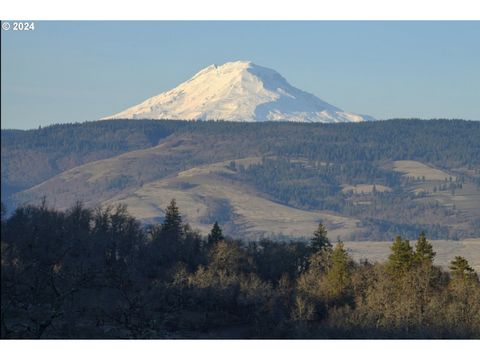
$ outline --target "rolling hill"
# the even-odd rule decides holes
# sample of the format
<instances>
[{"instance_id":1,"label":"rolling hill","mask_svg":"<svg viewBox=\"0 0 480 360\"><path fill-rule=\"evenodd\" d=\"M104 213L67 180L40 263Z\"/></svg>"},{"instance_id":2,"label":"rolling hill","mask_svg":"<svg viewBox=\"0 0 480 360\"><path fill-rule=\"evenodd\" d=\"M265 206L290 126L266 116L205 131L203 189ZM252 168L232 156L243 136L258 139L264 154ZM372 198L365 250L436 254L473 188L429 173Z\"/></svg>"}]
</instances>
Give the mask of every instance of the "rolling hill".
<instances>
[{"instance_id":1,"label":"rolling hill","mask_svg":"<svg viewBox=\"0 0 480 360\"><path fill-rule=\"evenodd\" d=\"M258 123L113 120L51 127L27 132L2 130L2 184L6 182L13 191L6 193L2 185L2 198L11 209L17 204L40 201L45 196L49 204L62 209L67 208L79 199L88 206L126 204L132 214L146 223L163 219L163 210L171 198L176 198L187 222L204 233L218 220L229 235L253 240L266 236L278 239L308 237L319 220L326 223L332 239L353 240L387 240L397 234L413 238L423 229L433 239L462 239L480 236L480 164L480 123L463 121L445 121L396 120L355 124L330 124ZM31 161L24 160L24 153L34 154ZM66 135L73 133L77 135L69 142ZM35 156L46 159L37 162Z\"/></svg>"}]
</instances>

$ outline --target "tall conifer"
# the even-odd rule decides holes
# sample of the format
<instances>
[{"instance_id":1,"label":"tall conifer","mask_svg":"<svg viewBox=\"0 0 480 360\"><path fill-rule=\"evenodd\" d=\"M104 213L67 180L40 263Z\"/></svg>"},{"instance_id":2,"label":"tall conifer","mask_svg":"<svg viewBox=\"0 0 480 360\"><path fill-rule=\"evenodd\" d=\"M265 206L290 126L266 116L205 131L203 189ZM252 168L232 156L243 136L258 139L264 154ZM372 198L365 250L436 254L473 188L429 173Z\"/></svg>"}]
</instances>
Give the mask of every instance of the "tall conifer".
<instances>
[{"instance_id":1,"label":"tall conifer","mask_svg":"<svg viewBox=\"0 0 480 360\"><path fill-rule=\"evenodd\" d=\"M208 236L208 243L209 245L213 245L219 242L220 241L224 240L224 237L221 229L217 222L215 222L209 235Z\"/></svg>"},{"instance_id":2,"label":"tall conifer","mask_svg":"<svg viewBox=\"0 0 480 360\"><path fill-rule=\"evenodd\" d=\"M325 226L321 223L320 222L317 229L314 233L314 235L310 242L310 247L313 253L318 252L325 249L329 249L333 248L327 236L327 231Z\"/></svg>"}]
</instances>

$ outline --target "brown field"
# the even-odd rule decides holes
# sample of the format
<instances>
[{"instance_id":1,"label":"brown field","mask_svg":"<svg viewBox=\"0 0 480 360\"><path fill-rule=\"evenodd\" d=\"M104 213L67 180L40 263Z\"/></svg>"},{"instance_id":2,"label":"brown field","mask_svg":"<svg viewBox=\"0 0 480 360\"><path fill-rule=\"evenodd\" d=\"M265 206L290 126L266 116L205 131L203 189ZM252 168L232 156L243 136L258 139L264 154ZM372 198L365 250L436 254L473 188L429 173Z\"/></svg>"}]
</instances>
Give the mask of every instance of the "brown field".
<instances>
[{"instance_id":1,"label":"brown field","mask_svg":"<svg viewBox=\"0 0 480 360\"><path fill-rule=\"evenodd\" d=\"M343 186L342 191L342 192L347 193L345 192L353 191L354 194L368 194L373 192L373 187L375 186L376 191L379 192L388 192L392 190L390 187L381 185L379 184L360 184L356 185L347 185Z\"/></svg>"},{"instance_id":2,"label":"brown field","mask_svg":"<svg viewBox=\"0 0 480 360\"><path fill-rule=\"evenodd\" d=\"M357 219L336 215L323 211L306 211L283 205L267 199L253 189L221 176L231 171L226 167L231 161L227 161L198 167L181 172L176 176L164 179L146 184L132 193L118 195L105 202L105 204L126 204L131 214L140 219L149 219L163 216L163 209L167 206L171 199L175 198L180 209L191 226L205 234L210 230L213 220L210 214L215 211L212 207L219 203L228 204L231 214L231 226L225 230L232 235L251 239L280 234L297 237L311 236L317 223L321 221L326 224L332 239L347 239L352 234L360 230ZM257 162L258 158L235 159L236 164L247 164Z\"/></svg>"},{"instance_id":3,"label":"brown field","mask_svg":"<svg viewBox=\"0 0 480 360\"><path fill-rule=\"evenodd\" d=\"M420 162L408 160L402 160L398 161L393 161L393 170L399 172L404 173L405 176L419 178L425 177L425 180L433 180L442 181L451 176L451 175L441 170L432 167L427 165Z\"/></svg>"}]
</instances>

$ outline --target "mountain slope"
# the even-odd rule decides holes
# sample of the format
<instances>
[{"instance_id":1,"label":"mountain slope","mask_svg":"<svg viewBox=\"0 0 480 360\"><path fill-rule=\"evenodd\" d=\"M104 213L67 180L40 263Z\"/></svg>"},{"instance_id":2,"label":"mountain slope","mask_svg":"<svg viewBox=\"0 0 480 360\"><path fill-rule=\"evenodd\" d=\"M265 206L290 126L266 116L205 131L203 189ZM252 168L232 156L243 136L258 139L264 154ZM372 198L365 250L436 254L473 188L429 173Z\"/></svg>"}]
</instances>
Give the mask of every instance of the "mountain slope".
<instances>
[{"instance_id":1,"label":"mountain slope","mask_svg":"<svg viewBox=\"0 0 480 360\"><path fill-rule=\"evenodd\" d=\"M245 61L238 61L224 64L220 66L212 65L200 71L189 80L169 91L162 93L124 111L103 119L148 119L213 120L242 121L283 121L332 123L343 122L360 122L374 119L370 117L346 112L321 100L315 96L291 86L280 74L273 70Z\"/></svg>"},{"instance_id":2,"label":"mountain slope","mask_svg":"<svg viewBox=\"0 0 480 360\"><path fill-rule=\"evenodd\" d=\"M158 144L159 140L190 124L184 121L123 121L117 120L113 121L100 121L72 124L59 124L33 130L1 130L1 194L2 202L12 209L11 197L14 193L27 189L74 167L91 162L112 157L130 151L149 148Z\"/></svg>"},{"instance_id":3,"label":"mountain slope","mask_svg":"<svg viewBox=\"0 0 480 360\"><path fill-rule=\"evenodd\" d=\"M175 198L185 220L194 228L205 234L209 232L214 221L220 221L225 233L234 237L242 236L248 239L255 239L280 235L292 237L308 237L312 232L315 224L321 221L329 227L332 238L345 238L363 230L358 224L359 220L349 217L341 216L325 211L310 211L293 208L268 199L265 195L242 183L230 180L229 175L234 175L234 170L229 169L229 161L225 161L193 168L180 172L174 176L151 182L133 191L123 192L104 202L107 205L124 204L128 206L129 212L139 219L157 221L163 218L165 205L169 203L170 199ZM261 158L253 158L236 159L236 164L246 166L260 162Z\"/></svg>"},{"instance_id":4,"label":"mountain slope","mask_svg":"<svg viewBox=\"0 0 480 360\"><path fill-rule=\"evenodd\" d=\"M398 234L412 238L424 229L430 238L461 238L474 237L480 235L480 166L479 123L460 121L399 121L353 124L246 123L230 122L180 122L186 124L169 136L161 139L157 145L74 167L28 189L14 194L15 204L39 203L45 195L49 204L65 210L79 199L87 205L127 203L134 216L145 221L160 221L170 198L175 197L189 222L204 232L209 229L213 221L218 220L230 235L256 239L263 234L279 233L302 236L311 232L310 222L325 221L330 234L337 234L343 239L387 239ZM170 121L133 121L127 121L134 127L157 126L175 123ZM21 162L15 173L27 175L32 162ZM43 137L43 131L35 131L26 145L34 151L35 135ZM22 149L22 141L12 139L11 143ZM98 121L99 126L117 121ZM104 131L105 138L109 138L109 131Z\"/></svg>"}]
</instances>

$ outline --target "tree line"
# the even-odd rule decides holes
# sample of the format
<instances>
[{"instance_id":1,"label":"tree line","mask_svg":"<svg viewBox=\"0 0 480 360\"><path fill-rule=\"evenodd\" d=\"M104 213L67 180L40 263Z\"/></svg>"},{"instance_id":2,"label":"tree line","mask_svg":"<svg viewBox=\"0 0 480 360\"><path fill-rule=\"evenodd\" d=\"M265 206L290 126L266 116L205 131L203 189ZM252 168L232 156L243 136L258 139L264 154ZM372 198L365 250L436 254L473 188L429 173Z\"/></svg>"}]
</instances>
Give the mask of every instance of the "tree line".
<instances>
[{"instance_id":1,"label":"tree line","mask_svg":"<svg viewBox=\"0 0 480 360\"><path fill-rule=\"evenodd\" d=\"M434 265L435 253L424 233L420 233L414 249L407 240L396 236L386 263L354 262L341 241L331 244L325 225L319 224L309 242L262 240L258 242L246 242L225 237L216 221L207 237L202 236L183 220L176 203L174 199L165 210L163 223L143 226L121 206L89 209L78 203L65 211L54 210L45 203L20 207L7 217L2 206L1 241L1 338L480 338L480 284L478 276L465 258L454 257L448 271Z\"/></svg>"}]
</instances>

